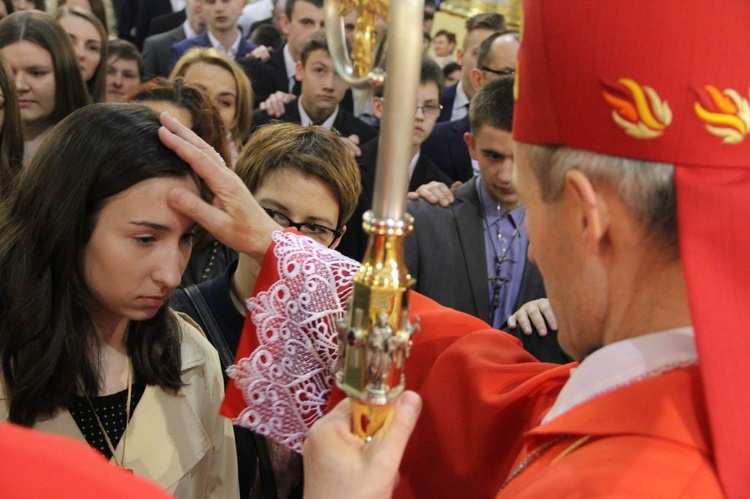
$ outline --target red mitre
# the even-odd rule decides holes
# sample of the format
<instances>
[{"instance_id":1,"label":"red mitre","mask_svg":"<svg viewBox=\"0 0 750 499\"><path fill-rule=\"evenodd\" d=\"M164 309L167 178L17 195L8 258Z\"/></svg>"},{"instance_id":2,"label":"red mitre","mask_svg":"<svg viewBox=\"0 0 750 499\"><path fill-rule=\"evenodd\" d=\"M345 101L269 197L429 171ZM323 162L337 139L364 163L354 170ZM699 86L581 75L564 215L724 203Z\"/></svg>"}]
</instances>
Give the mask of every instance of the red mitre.
<instances>
[{"instance_id":1,"label":"red mitre","mask_svg":"<svg viewBox=\"0 0 750 499\"><path fill-rule=\"evenodd\" d=\"M675 164L680 245L714 442L716 464L727 496L745 497L750 479L750 445L745 419L750 413L750 336L746 332L744 312L750 307L750 74L750 3L746 0L607 0L525 0L522 39L517 76L518 94L515 110L514 139L527 143L565 146L620 156Z\"/></svg>"}]
</instances>

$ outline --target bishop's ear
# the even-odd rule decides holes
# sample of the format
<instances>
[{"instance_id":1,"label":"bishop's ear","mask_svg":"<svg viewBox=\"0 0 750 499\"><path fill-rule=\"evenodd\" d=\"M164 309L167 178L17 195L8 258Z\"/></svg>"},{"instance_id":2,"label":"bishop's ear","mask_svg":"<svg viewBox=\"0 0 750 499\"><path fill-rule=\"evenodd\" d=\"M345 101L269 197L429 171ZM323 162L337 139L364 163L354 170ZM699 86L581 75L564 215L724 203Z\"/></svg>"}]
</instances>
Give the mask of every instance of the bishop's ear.
<instances>
[{"instance_id":1,"label":"bishop's ear","mask_svg":"<svg viewBox=\"0 0 750 499\"><path fill-rule=\"evenodd\" d=\"M599 246L606 234L609 222L608 206L605 199L599 195L588 177L578 169L572 169L566 172L563 196L563 202L566 209L570 210L570 221L575 224L585 243L591 251L598 251Z\"/></svg>"}]
</instances>

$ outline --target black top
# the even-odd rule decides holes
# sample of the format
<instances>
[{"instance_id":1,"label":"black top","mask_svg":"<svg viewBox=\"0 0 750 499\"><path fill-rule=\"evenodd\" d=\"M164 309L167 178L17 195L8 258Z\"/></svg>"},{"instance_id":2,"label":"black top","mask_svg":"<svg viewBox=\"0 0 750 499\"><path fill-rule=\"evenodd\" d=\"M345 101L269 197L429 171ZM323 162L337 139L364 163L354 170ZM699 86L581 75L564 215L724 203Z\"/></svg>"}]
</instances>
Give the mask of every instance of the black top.
<instances>
[{"instance_id":1,"label":"black top","mask_svg":"<svg viewBox=\"0 0 750 499\"><path fill-rule=\"evenodd\" d=\"M127 412L126 407L128 395L128 390L126 389L120 392L106 396L90 397L91 406L85 396L76 396L74 402L69 408L71 415L84 436L88 444L100 452L108 459L112 459L112 453L97 421L98 417L107 433L113 448L116 448L127 426L126 416ZM132 386L130 416L132 418L133 413L145 390L146 383L134 383ZM96 412L92 411L92 405Z\"/></svg>"}]
</instances>

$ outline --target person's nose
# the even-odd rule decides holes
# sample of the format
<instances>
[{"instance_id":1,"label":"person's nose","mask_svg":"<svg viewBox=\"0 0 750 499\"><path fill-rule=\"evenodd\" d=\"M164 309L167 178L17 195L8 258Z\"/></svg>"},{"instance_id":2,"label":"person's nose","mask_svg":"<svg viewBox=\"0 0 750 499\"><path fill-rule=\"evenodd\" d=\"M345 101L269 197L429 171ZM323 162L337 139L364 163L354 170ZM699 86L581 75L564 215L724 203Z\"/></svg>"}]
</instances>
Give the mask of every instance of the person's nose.
<instances>
[{"instance_id":1,"label":"person's nose","mask_svg":"<svg viewBox=\"0 0 750 499\"><path fill-rule=\"evenodd\" d=\"M19 93L28 91L29 89L27 79L25 74L21 72L15 74L15 78L16 88Z\"/></svg>"},{"instance_id":2,"label":"person's nose","mask_svg":"<svg viewBox=\"0 0 750 499\"><path fill-rule=\"evenodd\" d=\"M189 257L189 250L186 255L184 250L178 246L166 249L161 256L161 260L154 272L153 278L166 292L170 293L181 283L181 279Z\"/></svg>"}]
</instances>

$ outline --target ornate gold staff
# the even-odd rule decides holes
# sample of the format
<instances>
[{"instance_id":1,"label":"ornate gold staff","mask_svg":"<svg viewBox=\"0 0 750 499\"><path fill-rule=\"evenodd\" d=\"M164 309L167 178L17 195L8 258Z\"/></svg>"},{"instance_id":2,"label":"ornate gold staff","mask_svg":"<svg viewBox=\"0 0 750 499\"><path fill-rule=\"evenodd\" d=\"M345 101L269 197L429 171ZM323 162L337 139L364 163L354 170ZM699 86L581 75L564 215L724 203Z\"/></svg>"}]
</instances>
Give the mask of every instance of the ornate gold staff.
<instances>
[{"instance_id":1,"label":"ornate gold staff","mask_svg":"<svg viewBox=\"0 0 750 499\"><path fill-rule=\"evenodd\" d=\"M354 291L347 318L339 322L339 367L337 383L351 399L353 410L353 431L364 438L372 436L384 423L390 411L390 402L404 389L404 363L409 351L411 336L416 329L408 320L408 289L412 282L404 263L403 240L411 231L413 219L405 212L417 91L421 70L423 0L326 0L324 4L329 47L338 72L347 83L358 88L383 84L385 76L382 71L371 68L375 43L374 25L376 16L387 18L389 23L388 43L391 48L386 63L386 73L392 84L385 88L384 103L372 210L365 213L363 227L370 236L363 263L354 279ZM353 9L358 11L357 27L352 44L353 63L347 52L343 31L342 15Z\"/></svg>"}]
</instances>

